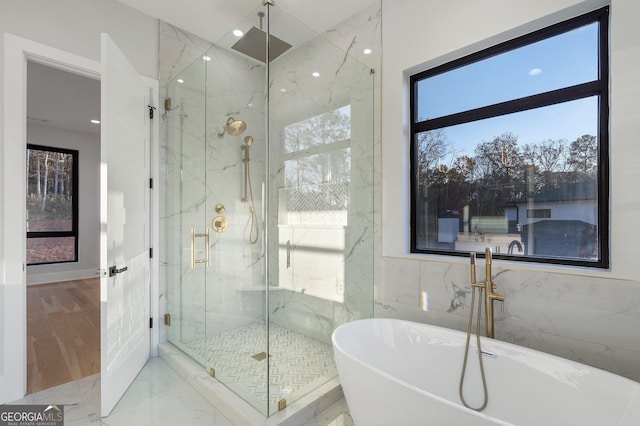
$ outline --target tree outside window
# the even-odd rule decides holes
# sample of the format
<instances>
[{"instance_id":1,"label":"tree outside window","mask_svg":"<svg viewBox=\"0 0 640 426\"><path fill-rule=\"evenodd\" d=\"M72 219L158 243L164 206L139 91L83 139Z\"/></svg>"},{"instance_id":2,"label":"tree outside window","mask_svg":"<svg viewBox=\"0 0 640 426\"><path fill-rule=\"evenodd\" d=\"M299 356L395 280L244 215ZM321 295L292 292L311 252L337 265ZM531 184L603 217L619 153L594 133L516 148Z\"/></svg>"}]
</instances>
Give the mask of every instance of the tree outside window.
<instances>
[{"instance_id":1,"label":"tree outside window","mask_svg":"<svg viewBox=\"0 0 640 426\"><path fill-rule=\"evenodd\" d=\"M77 151L28 144L27 149L27 191L26 195L27 217L27 265L73 262L78 260L77 248L78 234L78 206Z\"/></svg>"}]
</instances>

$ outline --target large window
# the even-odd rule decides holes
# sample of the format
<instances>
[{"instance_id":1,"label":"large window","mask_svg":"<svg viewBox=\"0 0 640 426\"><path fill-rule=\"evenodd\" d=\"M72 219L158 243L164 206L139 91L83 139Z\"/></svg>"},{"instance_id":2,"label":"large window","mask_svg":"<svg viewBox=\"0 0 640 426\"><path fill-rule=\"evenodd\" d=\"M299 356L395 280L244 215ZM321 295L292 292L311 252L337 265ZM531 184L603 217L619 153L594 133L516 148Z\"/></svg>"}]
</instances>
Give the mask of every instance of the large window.
<instances>
[{"instance_id":1,"label":"large window","mask_svg":"<svg viewBox=\"0 0 640 426\"><path fill-rule=\"evenodd\" d=\"M412 252L463 255L471 251L482 252L488 245L497 258L606 268L609 264L608 253L608 7L504 43L411 76L411 113Z\"/></svg>"},{"instance_id":2,"label":"large window","mask_svg":"<svg viewBox=\"0 0 640 426\"><path fill-rule=\"evenodd\" d=\"M78 261L78 190L77 151L33 145L27 145L27 191L26 195L27 215L27 265L73 262Z\"/></svg>"},{"instance_id":3,"label":"large window","mask_svg":"<svg viewBox=\"0 0 640 426\"><path fill-rule=\"evenodd\" d=\"M338 109L320 114L284 127L284 185L278 191L279 265L279 285L283 288L320 298L340 303L344 302L346 248L350 192L351 171L351 106L347 105Z\"/></svg>"}]
</instances>

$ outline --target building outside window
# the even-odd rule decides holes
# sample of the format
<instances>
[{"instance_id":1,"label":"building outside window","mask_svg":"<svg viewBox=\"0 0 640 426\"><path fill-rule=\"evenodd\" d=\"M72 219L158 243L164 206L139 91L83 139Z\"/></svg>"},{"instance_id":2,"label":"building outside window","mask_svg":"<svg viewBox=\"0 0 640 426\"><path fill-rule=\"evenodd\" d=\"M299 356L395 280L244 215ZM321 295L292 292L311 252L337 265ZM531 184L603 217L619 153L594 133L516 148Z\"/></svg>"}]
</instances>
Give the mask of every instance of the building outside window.
<instances>
[{"instance_id":1,"label":"building outside window","mask_svg":"<svg viewBox=\"0 0 640 426\"><path fill-rule=\"evenodd\" d=\"M78 151L34 145L28 144L27 149L27 191L26 195L27 215L27 264L31 265L70 262L78 262Z\"/></svg>"},{"instance_id":2,"label":"building outside window","mask_svg":"<svg viewBox=\"0 0 640 426\"><path fill-rule=\"evenodd\" d=\"M492 247L497 258L607 268L608 264L608 8L603 8L411 76L411 114L412 252L454 255L464 255L470 251L483 252L485 247Z\"/></svg>"}]
</instances>

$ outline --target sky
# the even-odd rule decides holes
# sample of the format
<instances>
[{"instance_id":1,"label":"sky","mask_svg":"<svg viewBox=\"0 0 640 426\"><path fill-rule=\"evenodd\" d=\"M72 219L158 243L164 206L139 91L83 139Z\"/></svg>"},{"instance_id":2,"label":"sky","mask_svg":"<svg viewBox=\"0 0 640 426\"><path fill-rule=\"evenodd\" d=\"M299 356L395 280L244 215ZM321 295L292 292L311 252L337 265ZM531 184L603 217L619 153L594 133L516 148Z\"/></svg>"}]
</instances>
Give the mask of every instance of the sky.
<instances>
[{"instance_id":1,"label":"sky","mask_svg":"<svg viewBox=\"0 0 640 426\"><path fill-rule=\"evenodd\" d=\"M598 24L594 23L566 33L423 80L418 83L418 119L435 118L449 114L548 91L598 79ZM447 140L453 147L457 155L473 155L473 148L481 142L490 140L508 131L518 136L519 145L539 143L548 139L565 139L570 142L585 134L597 135L597 121L598 103L597 96L567 103L451 127L445 129Z\"/></svg>"}]
</instances>

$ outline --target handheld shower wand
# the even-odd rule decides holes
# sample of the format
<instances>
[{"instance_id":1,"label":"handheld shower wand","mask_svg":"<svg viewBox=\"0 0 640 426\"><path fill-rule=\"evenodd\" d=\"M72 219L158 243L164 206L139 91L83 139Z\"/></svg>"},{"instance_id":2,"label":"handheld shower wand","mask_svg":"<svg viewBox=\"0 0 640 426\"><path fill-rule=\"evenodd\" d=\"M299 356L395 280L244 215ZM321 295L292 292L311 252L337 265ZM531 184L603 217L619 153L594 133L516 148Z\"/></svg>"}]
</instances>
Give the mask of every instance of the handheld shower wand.
<instances>
[{"instance_id":1,"label":"handheld shower wand","mask_svg":"<svg viewBox=\"0 0 640 426\"><path fill-rule=\"evenodd\" d=\"M244 195L241 200L243 202L251 202L250 210L251 214L251 226L249 234L249 242L254 245L257 242L259 234L257 219L257 215L255 210L255 206L253 198L249 167L250 159L249 155L250 151L250 147L254 140L252 136L245 136L243 145L241 147L244 153L243 161L244 165Z\"/></svg>"}]
</instances>

